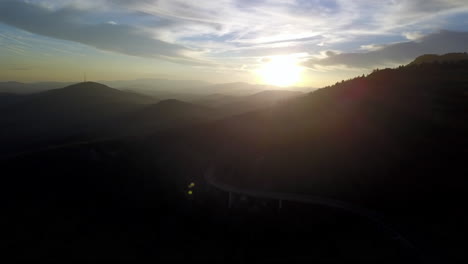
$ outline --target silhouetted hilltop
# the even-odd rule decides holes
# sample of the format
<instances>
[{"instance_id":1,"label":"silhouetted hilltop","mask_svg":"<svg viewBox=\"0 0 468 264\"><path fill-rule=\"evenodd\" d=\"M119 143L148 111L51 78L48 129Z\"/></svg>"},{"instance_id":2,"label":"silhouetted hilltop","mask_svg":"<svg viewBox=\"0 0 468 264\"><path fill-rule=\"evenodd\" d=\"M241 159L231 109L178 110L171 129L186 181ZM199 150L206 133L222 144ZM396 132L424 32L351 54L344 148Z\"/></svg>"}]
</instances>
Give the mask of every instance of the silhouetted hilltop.
<instances>
[{"instance_id":1,"label":"silhouetted hilltop","mask_svg":"<svg viewBox=\"0 0 468 264\"><path fill-rule=\"evenodd\" d=\"M75 136L94 129L104 121L116 118L120 115L134 111L146 105L156 102L154 98L133 93L120 91L98 83L86 82L27 96L17 103L6 106L0 114L0 121L3 125L0 140L4 147L4 151L10 148L20 148L21 144L30 145L39 142L43 142L51 140L58 141L68 137Z\"/></svg>"},{"instance_id":2,"label":"silhouetted hilltop","mask_svg":"<svg viewBox=\"0 0 468 264\"><path fill-rule=\"evenodd\" d=\"M423 55L418 57L412 62L409 64L412 65L426 63L450 63L468 60L468 54L466 53L450 53L442 55L430 54Z\"/></svg>"},{"instance_id":3,"label":"silhouetted hilltop","mask_svg":"<svg viewBox=\"0 0 468 264\"><path fill-rule=\"evenodd\" d=\"M69 91L82 92L86 92L85 91L96 93L106 93L118 91L118 90L111 88L108 86L100 83L87 81L89 82L82 82L74 84L67 86L60 90Z\"/></svg>"},{"instance_id":4,"label":"silhouetted hilltop","mask_svg":"<svg viewBox=\"0 0 468 264\"><path fill-rule=\"evenodd\" d=\"M120 91L98 83L86 82L68 86L64 88L56 89L28 96L27 99L18 104L13 105L9 107L9 113L4 113L2 116L15 122L22 122L27 120L33 123L37 121L38 125L47 120L54 122L65 122L60 125L64 125L73 123L77 124L110 117L119 113L131 111L135 110L142 105L153 103L157 100L153 98L133 93Z\"/></svg>"},{"instance_id":5,"label":"silhouetted hilltop","mask_svg":"<svg viewBox=\"0 0 468 264\"><path fill-rule=\"evenodd\" d=\"M65 87L60 89L56 89L45 92L40 95L43 97L59 97L56 99L65 100L63 99L78 100L82 99L95 100L104 100L100 103L106 104L112 102L119 102L141 104L145 104L152 103L156 101L154 98L147 96L131 92L123 91L118 90L99 83L93 82L82 82ZM86 104L90 102L89 101L82 101L78 103Z\"/></svg>"}]
</instances>

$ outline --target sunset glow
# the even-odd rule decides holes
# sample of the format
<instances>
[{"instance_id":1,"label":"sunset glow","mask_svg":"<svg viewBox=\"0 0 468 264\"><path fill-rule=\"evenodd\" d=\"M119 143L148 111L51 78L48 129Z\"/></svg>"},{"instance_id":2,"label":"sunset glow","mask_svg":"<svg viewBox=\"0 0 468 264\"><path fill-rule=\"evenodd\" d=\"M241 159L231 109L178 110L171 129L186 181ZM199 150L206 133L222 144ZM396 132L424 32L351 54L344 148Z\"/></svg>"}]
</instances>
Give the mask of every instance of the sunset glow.
<instances>
[{"instance_id":1,"label":"sunset glow","mask_svg":"<svg viewBox=\"0 0 468 264\"><path fill-rule=\"evenodd\" d=\"M300 81L301 77L302 68L298 64L297 60L293 57L289 56L279 56L270 58L257 72L262 82L266 84L284 87L291 86L296 84Z\"/></svg>"}]
</instances>

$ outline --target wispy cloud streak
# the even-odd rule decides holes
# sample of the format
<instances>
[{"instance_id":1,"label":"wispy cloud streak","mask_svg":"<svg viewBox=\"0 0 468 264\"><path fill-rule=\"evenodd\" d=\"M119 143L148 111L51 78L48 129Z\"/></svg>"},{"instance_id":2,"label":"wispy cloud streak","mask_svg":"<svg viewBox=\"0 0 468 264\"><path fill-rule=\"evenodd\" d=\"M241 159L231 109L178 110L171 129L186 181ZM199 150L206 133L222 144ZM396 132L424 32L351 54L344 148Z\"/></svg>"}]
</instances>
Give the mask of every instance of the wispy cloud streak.
<instances>
[{"instance_id":1,"label":"wispy cloud streak","mask_svg":"<svg viewBox=\"0 0 468 264\"><path fill-rule=\"evenodd\" d=\"M440 43L440 39L427 37L441 29L458 30L464 25L468 27L468 2L464 0L356 0L210 0L185 1L181 0L137 0L133 1L115 0L38 0L34 1L18 0L0 0L0 22L40 35L81 43L98 49L147 58L158 58L176 62L200 65L217 65L235 57L255 58L269 55L291 53L307 53L313 56L332 49L341 53L319 59L311 59L306 65L342 65L361 68L378 66L387 63L399 63L409 56L419 55L425 52L462 51L459 45L444 45L445 49L437 49L428 42ZM239 68L249 60L244 60L233 66Z\"/></svg>"}]
</instances>

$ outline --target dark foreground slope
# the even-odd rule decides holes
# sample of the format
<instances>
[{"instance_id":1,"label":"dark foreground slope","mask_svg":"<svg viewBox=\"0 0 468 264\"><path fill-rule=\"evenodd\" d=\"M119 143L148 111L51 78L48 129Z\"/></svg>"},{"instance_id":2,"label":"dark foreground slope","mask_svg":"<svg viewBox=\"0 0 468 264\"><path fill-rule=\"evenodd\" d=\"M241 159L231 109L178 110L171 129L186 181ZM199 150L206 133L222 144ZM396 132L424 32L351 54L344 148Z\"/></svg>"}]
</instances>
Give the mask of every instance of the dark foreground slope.
<instances>
[{"instance_id":1,"label":"dark foreground slope","mask_svg":"<svg viewBox=\"0 0 468 264\"><path fill-rule=\"evenodd\" d=\"M185 142L174 139L159 141L157 146L151 146L152 152L140 153L146 146L137 146L135 141L105 142L70 146L15 158L1 164L6 177L2 177L1 197L5 202L4 212L6 217L2 219L2 237L8 250L4 257L20 261L33 261L62 262L81 260L86 261L146 261L162 263L327 263L360 262L377 263L418 263L419 255L417 251L403 247L387 233L362 218L337 210L315 206L306 206L299 204L285 204L284 210L278 211L274 201L252 201L251 206L228 209L228 195L206 185L202 180L204 157ZM191 196L187 193L190 182L196 183Z\"/></svg>"}]
</instances>

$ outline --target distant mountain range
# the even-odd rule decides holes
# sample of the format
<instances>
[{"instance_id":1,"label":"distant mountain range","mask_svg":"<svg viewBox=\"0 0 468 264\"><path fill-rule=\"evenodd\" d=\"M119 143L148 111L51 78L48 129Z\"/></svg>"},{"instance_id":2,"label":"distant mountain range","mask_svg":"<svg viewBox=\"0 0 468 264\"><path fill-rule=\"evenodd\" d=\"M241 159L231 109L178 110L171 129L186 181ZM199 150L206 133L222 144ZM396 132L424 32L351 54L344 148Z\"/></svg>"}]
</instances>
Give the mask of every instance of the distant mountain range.
<instances>
[{"instance_id":1,"label":"distant mountain range","mask_svg":"<svg viewBox=\"0 0 468 264\"><path fill-rule=\"evenodd\" d=\"M214 94L222 94L232 96L242 96L251 95L266 90L283 90L283 88L273 86L252 84L240 82L234 83L212 84L207 82L196 80L178 80L156 79L138 79L135 80L99 81L98 82L120 90L135 92L146 95L158 98L162 100L167 99L175 99L187 101L198 99ZM64 87L74 83L65 82L49 82L31 83L9 82L0 82L0 93L27 94L31 94ZM298 87L289 87L288 90L307 92L314 90L316 88Z\"/></svg>"},{"instance_id":2,"label":"distant mountain range","mask_svg":"<svg viewBox=\"0 0 468 264\"><path fill-rule=\"evenodd\" d=\"M0 142L3 146L3 154L16 150L36 148L41 145L59 144L79 140L85 140L118 136L151 134L158 130L204 122L211 121L232 115L269 107L295 97L302 96L301 92L281 91L265 91L251 95L238 96L230 95L225 95L223 100L220 96L217 103L209 102L209 98L214 99L217 95L203 96L202 92L197 98L207 98L196 100L190 103L174 99L160 100L152 96L140 94L129 90L119 90L94 82L83 82L62 88L27 94L25 87L16 83L17 88L21 86L22 94L8 93L0 93L0 120L3 129L0 133ZM213 87L204 91L209 92L217 90L224 91L234 91L246 93L251 85L241 84L238 88L233 84ZM172 84L184 84L184 81L177 81Z\"/></svg>"},{"instance_id":3,"label":"distant mountain range","mask_svg":"<svg viewBox=\"0 0 468 264\"><path fill-rule=\"evenodd\" d=\"M276 133L293 133L288 128L297 127L295 141L306 135L318 133L326 138L329 134L334 135L337 131L321 132L320 128L329 122L334 122L328 126L342 126L342 115L359 115L354 108L357 101L361 105L372 104L379 105L378 109L365 112L362 116L372 113L379 113L385 105L394 104L386 108L396 113L412 110L412 115L435 115L427 109L416 111L416 107L429 107L430 101L421 101L418 94L431 94L434 90L416 90L423 86L432 87L450 81L464 82L465 74L460 70L467 61L467 53L453 53L440 56L436 55L422 55L405 67L393 70L388 69L377 71L364 78L358 78L316 91L306 95L297 91L280 90L276 87L243 83L211 84L202 81L150 79L106 82L120 88L116 89L99 83L89 82L70 85L64 88L55 88L63 83L48 83L26 84L14 82L0 83L0 121L3 125L0 139L5 152L18 148L33 148L35 143L68 142L81 138L85 139L98 136L148 134L165 129L223 119L232 115L243 114L232 118L234 126L224 134L238 133L248 135L246 128L253 129L257 123L263 125L255 130L257 134L266 129L267 134L251 136L260 139L255 144L270 138L272 141ZM407 105L399 97L418 98ZM166 101L165 96L171 98L186 97L187 103L178 99ZM455 107L463 100L451 97ZM431 76L421 77L422 72L432 72ZM225 127L231 126L230 119L225 119ZM439 66L439 62L450 62L451 65ZM275 139L278 144L287 137ZM395 80L387 79L394 75ZM269 111L260 111L267 107ZM244 114L252 111L257 111L251 114ZM276 118L270 118L273 112ZM239 143L240 147L248 143ZM241 125L244 118L246 125Z\"/></svg>"},{"instance_id":4,"label":"distant mountain range","mask_svg":"<svg viewBox=\"0 0 468 264\"><path fill-rule=\"evenodd\" d=\"M442 56L423 55L407 66L391 69L376 70L367 76L354 78L307 94L291 91L269 90L253 93L250 85L236 84L215 85L205 91L219 91L187 102L172 99L159 101L153 97L115 89L101 84L89 82L27 96L3 94L4 101L17 101L3 106L1 117L2 127L1 143L14 149L23 144L25 148L34 141L50 144L50 140L72 142L78 138L88 138L136 135L145 137L145 148L164 145L172 151L177 151L177 145L189 146L208 157L214 153L213 161L222 166L233 166L242 171L239 175L224 174L220 180L245 187L285 191L292 190L310 193L336 194L351 193L351 189L359 188L361 197L349 197L349 199L360 199L365 196L374 197L390 192L387 182L403 185L436 184L437 178L420 178L435 172L457 174L460 158L466 156L468 101L466 86L468 82L466 54L449 54ZM404 169L404 175L418 175L413 177L395 177ZM220 93L234 90L244 96ZM463 183L462 179L454 177L453 182ZM336 182L332 190L328 182ZM153 153L148 149L142 152Z\"/></svg>"}]
</instances>

